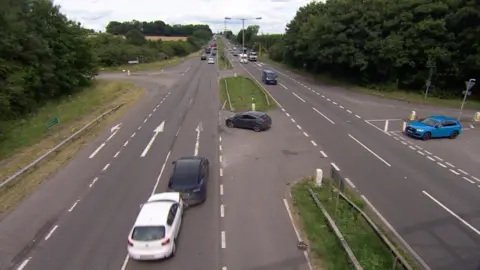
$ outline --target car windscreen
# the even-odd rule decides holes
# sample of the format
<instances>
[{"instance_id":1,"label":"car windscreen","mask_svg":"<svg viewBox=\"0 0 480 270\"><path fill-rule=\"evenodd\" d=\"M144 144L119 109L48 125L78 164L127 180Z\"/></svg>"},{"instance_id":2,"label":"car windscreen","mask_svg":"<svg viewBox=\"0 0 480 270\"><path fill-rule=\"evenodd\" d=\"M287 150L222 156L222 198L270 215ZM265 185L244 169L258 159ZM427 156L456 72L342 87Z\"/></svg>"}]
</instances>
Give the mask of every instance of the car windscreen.
<instances>
[{"instance_id":1,"label":"car windscreen","mask_svg":"<svg viewBox=\"0 0 480 270\"><path fill-rule=\"evenodd\" d=\"M137 241L155 241L163 239L165 236L165 227L163 226L138 226L133 229L132 236L131 235L132 240Z\"/></svg>"},{"instance_id":2,"label":"car windscreen","mask_svg":"<svg viewBox=\"0 0 480 270\"><path fill-rule=\"evenodd\" d=\"M437 124L437 121L431 118L426 118L424 119L420 122L426 125L433 127L434 126Z\"/></svg>"},{"instance_id":3,"label":"car windscreen","mask_svg":"<svg viewBox=\"0 0 480 270\"><path fill-rule=\"evenodd\" d=\"M276 79L276 77L277 77L275 73L267 73L266 76L268 79Z\"/></svg>"}]
</instances>

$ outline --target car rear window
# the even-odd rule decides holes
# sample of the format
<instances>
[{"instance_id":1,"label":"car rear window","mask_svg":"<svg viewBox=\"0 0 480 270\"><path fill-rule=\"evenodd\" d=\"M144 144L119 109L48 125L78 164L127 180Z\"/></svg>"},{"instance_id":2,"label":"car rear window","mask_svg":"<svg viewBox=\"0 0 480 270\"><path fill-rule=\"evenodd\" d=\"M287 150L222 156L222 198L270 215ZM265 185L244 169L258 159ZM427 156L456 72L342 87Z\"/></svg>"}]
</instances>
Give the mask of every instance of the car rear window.
<instances>
[{"instance_id":1,"label":"car rear window","mask_svg":"<svg viewBox=\"0 0 480 270\"><path fill-rule=\"evenodd\" d=\"M260 118L266 120L270 119L269 118L267 114L262 115Z\"/></svg>"},{"instance_id":2,"label":"car rear window","mask_svg":"<svg viewBox=\"0 0 480 270\"><path fill-rule=\"evenodd\" d=\"M136 241L156 241L164 238L165 236L165 227L163 226L137 226L139 227L135 227L132 233L132 239Z\"/></svg>"},{"instance_id":3,"label":"car rear window","mask_svg":"<svg viewBox=\"0 0 480 270\"><path fill-rule=\"evenodd\" d=\"M199 174L199 165L197 162L193 161L183 161L177 163L176 167L172 176L173 180L173 185L176 186L189 186L198 184Z\"/></svg>"}]
</instances>

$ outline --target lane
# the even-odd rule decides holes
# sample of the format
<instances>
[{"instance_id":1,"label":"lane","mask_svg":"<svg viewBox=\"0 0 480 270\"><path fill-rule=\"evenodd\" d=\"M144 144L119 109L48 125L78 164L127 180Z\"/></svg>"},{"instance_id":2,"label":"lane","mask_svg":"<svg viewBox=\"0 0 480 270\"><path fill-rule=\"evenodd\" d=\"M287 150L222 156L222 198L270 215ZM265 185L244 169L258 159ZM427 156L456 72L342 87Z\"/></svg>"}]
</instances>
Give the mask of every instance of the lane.
<instances>
[{"instance_id":1,"label":"lane","mask_svg":"<svg viewBox=\"0 0 480 270\"><path fill-rule=\"evenodd\" d=\"M476 228L480 225L475 213L478 213L478 189L472 189L472 185L434 162L416 154L412 149L393 142L394 140L372 128L368 128L363 121L347 112L339 113L336 108L331 108L330 101L320 98L314 93L302 92L290 82L283 81L289 90L295 91L305 102L297 98L290 92L276 86L265 86L269 91L301 125L311 131L307 132L328 150L327 154L336 160L346 175L386 217L400 233L434 269L449 269L454 265L470 269L477 264L478 250L480 240L474 231L463 225L459 220L443 209L422 193L424 189L457 212L471 218L464 218ZM246 68L259 80L261 75L257 69L247 64ZM325 116L320 115L312 109L312 105ZM333 125L326 117L334 122Z\"/></svg>"},{"instance_id":2,"label":"lane","mask_svg":"<svg viewBox=\"0 0 480 270\"><path fill-rule=\"evenodd\" d=\"M61 218L57 223L58 227L50 238L41 242L29 256L33 256L25 269L120 269L123 264L125 257L127 235L139 210L139 205L148 198L156 182L163 161L175 142L177 131L192 94L187 91L191 88L192 82L199 79L201 66L196 64L192 73L191 81L181 80L177 86L171 89L171 95L157 110L146 123L141 122L135 136L128 143L124 142L125 148L116 158L112 157L112 161L105 171L99 172L98 179L84 198L69 215ZM151 149L146 157L140 157L154 130L154 129L165 120L165 129Z\"/></svg>"},{"instance_id":3,"label":"lane","mask_svg":"<svg viewBox=\"0 0 480 270\"><path fill-rule=\"evenodd\" d=\"M177 138L166 163L165 171L160 177L156 192L162 192L166 191L169 177L173 168L171 162L183 156L193 156L197 151L197 155L208 158L210 162L210 177L207 189L207 200L202 204L189 208L184 217L178 243L178 247L175 258L160 262L148 263L129 260L125 268L129 270L158 269L183 269L187 270L220 269L220 231L219 208L218 149L218 130L217 126L219 102L218 94L217 71L216 65L209 65L204 61L199 77L191 81L188 91L190 95L188 103ZM200 134L197 148L197 128L200 124Z\"/></svg>"}]
</instances>

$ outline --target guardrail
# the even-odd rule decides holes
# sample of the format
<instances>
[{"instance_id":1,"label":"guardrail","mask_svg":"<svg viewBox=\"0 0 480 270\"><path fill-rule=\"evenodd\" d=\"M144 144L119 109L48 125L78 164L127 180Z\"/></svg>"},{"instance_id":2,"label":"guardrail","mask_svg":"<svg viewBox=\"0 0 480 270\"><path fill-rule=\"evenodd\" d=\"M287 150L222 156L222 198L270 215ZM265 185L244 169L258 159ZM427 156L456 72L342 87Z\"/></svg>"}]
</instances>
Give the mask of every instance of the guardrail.
<instances>
[{"instance_id":1,"label":"guardrail","mask_svg":"<svg viewBox=\"0 0 480 270\"><path fill-rule=\"evenodd\" d=\"M93 124L97 123L100 119L117 110L125 104L120 104L110 109L99 116L74 133L57 145L35 160L25 167L21 169L5 180L0 183L0 188L3 188L17 179L23 174L36 166L47 157L53 153L57 151L63 146L76 137L81 133L92 126Z\"/></svg>"},{"instance_id":2,"label":"guardrail","mask_svg":"<svg viewBox=\"0 0 480 270\"><path fill-rule=\"evenodd\" d=\"M338 206L338 200L341 199L346 202L355 211L362 216L368 225L390 251L394 258L393 264L391 269L400 269L411 270L413 269L407 261L387 237L366 213L344 194L346 180L341 176L339 171L333 166L331 166L331 178L338 188L334 187L333 183L330 183L330 187L336 194L336 206ZM336 226L334 221L328 214L313 191L309 188L310 195L325 216L330 226L334 231L350 259L357 270L362 269L354 255L348 246L348 245ZM424 265L424 262L421 260L416 262L428 270L428 266ZM416 254L410 254L416 259Z\"/></svg>"}]
</instances>

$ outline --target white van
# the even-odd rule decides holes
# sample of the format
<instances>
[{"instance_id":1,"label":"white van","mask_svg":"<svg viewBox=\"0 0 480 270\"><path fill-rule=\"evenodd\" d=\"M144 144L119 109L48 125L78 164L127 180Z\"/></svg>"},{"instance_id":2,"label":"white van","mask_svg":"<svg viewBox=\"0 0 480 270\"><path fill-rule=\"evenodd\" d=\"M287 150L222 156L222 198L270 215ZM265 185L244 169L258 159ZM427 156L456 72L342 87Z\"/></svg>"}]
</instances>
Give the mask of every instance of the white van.
<instances>
[{"instance_id":1,"label":"white van","mask_svg":"<svg viewBox=\"0 0 480 270\"><path fill-rule=\"evenodd\" d=\"M239 59L240 57L240 63L248 63L248 58L247 54L240 54Z\"/></svg>"}]
</instances>

